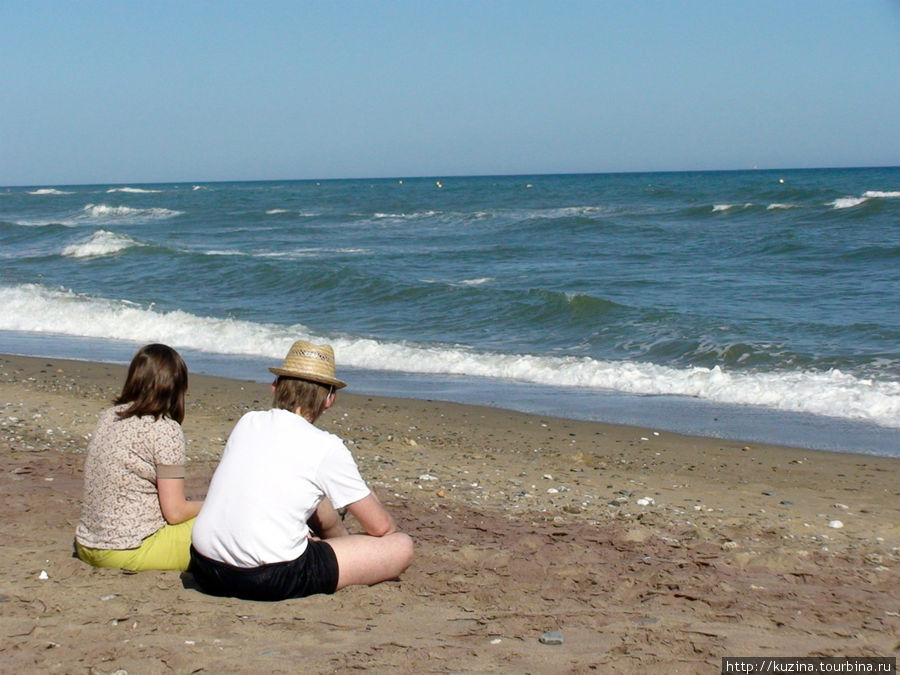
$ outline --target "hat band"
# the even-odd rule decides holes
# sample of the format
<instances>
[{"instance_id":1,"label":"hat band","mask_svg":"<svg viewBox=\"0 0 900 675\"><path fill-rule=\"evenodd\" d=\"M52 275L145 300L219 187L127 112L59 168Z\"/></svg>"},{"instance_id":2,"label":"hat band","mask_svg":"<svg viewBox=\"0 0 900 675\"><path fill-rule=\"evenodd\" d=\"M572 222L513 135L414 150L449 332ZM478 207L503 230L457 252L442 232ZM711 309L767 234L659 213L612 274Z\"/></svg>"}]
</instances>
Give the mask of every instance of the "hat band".
<instances>
[{"instance_id":1,"label":"hat band","mask_svg":"<svg viewBox=\"0 0 900 675\"><path fill-rule=\"evenodd\" d=\"M298 350L290 353L288 357L298 356L302 356L317 359L331 364L331 359L327 355L317 351L312 351Z\"/></svg>"}]
</instances>

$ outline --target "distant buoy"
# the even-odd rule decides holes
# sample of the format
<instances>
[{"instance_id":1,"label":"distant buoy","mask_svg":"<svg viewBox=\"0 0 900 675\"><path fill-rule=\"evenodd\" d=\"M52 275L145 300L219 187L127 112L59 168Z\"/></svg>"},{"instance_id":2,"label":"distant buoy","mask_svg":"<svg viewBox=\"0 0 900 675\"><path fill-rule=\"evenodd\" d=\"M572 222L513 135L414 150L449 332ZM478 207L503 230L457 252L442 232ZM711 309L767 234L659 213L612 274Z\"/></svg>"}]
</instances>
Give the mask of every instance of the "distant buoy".
<instances>
[{"instance_id":1,"label":"distant buoy","mask_svg":"<svg viewBox=\"0 0 900 675\"><path fill-rule=\"evenodd\" d=\"M403 184L403 180L399 180L398 183L402 185Z\"/></svg>"},{"instance_id":2,"label":"distant buoy","mask_svg":"<svg viewBox=\"0 0 900 675\"><path fill-rule=\"evenodd\" d=\"M440 181L436 181L435 185L439 188L442 188L443 186L441 182Z\"/></svg>"},{"instance_id":3,"label":"distant buoy","mask_svg":"<svg viewBox=\"0 0 900 675\"><path fill-rule=\"evenodd\" d=\"M785 182L785 181L782 177L780 180L779 178L779 183L784 184Z\"/></svg>"}]
</instances>

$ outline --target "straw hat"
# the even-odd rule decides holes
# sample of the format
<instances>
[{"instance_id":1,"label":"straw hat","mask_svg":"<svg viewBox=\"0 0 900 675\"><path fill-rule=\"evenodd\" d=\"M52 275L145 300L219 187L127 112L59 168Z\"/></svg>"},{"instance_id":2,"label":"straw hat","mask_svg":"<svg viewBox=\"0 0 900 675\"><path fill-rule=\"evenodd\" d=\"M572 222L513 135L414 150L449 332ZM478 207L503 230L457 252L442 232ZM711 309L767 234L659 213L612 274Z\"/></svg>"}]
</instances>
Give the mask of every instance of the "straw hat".
<instances>
[{"instance_id":1,"label":"straw hat","mask_svg":"<svg viewBox=\"0 0 900 675\"><path fill-rule=\"evenodd\" d=\"M281 367L270 367L269 370L276 375L301 379L332 386L338 389L345 387L346 383L335 377L335 361L333 349L330 345L318 345L298 339L291 347Z\"/></svg>"}]
</instances>

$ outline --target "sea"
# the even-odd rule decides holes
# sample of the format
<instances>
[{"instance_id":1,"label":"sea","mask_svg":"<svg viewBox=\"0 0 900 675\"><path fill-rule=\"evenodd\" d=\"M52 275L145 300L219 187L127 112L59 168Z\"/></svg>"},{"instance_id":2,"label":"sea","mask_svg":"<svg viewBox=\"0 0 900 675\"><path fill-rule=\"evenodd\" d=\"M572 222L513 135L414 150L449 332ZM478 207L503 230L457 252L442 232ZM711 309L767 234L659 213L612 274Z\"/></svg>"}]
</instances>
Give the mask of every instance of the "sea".
<instances>
[{"instance_id":1,"label":"sea","mask_svg":"<svg viewBox=\"0 0 900 675\"><path fill-rule=\"evenodd\" d=\"M159 340L180 350L192 371L266 382L294 340L301 338L334 345L340 374L352 392L472 403L559 417L638 425L645 429L867 454L900 456L900 167L803 170L498 176L2 187L0 196L0 352L127 363L139 345Z\"/></svg>"}]
</instances>

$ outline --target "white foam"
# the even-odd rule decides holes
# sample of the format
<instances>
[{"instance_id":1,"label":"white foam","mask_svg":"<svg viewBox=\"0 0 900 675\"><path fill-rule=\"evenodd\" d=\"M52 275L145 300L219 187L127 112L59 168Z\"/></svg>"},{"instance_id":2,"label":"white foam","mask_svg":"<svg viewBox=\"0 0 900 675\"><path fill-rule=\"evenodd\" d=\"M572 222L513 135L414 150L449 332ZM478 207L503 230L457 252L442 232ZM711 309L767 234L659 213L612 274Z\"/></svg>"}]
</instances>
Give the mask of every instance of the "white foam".
<instances>
[{"instance_id":1,"label":"white foam","mask_svg":"<svg viewBox=\"0 0 900 675\"><path fill-rule=\"evenodd\" d=\"M216 256L247 256L251 254L238 250L209 250L204 252L205 255Z\"/></svg>"},{"instance_id":2,"label":"white foam","mask_svg":"<svg viewBox=\"0 0 900 675\"><path fill-rule=\"evenodd\" d=\"M74 194L71 192L63 191L53 188L41 188L31 191L29 191L28 194L33 195L63 195Z\"/></svg>"},{"instance_id":3,"label":"white foam","mask_svg":"<svg viewBox=\"0 0 900 675\"><path fill-rule=\"evenodd\" d=\"M269 357L277 357L278 352L286 352L296 335L301 338L309 333L301 326L282 326L197 316L178 310L164 312L127 301L93 297L66 290L51 290L38 285L28 284L10 287L0 287L0 304L5 310L0 317L0 330L17 330L145 342L158 341L217 354L263 355Z\"/></svg>"},{"instance_id":4,"label":"white foam","mask_svg":"<svg viewBox=\"0 0 900 675\"><path fill-rule=\"evenodd\" d=\"M550 218L585 217L589 218L604 211L604 207L595 205L591 206L574 206L545 209L538 209L525 212L522 216L530 219L541 218Z\"/></svg>"},{"instance_id":5,"label":"white foam","mask_svg":"<svg viewBox=\"0 0 900 675\"><path fill-rule=\"evenodd\" d=\"M83 216L92 219L114 221L158 220L171 218L182 214L184 212L159 207L145 208L135 208L124 206L112 206L104 204L87 204L83 209Z\"/></svg>"},{"instance_id":6,"label":"white foam","mask_svg":"<svg viewBox=\"0 0 900 675\"><path fill-rule=\"evenodd\" d=\"M851 209L872 199L895 199L900 198L900 191L894 190L866 190L861 197L842 197L826 204L826 206L832 206L837 209Z\"/></svg>"},{"instance_id":7,"label":"white foam","mask_svg":"<svg viewBox=\"0 0 900 675\"><path fill-rule=\"evenodd\" d=\"M360 248L337 248L315 247L301 248L288 251L278 252L254 253L252 257L283 259L291 260L324 257L334 254L361 255L366 254L370 254L372 250Z\"/></svg>"},{"instance_id":8,"label":"white foam","mask_svg":"<svg viewBox=\"0 0 900 675\"><path fill-rule=\"evenodd\" d=\"M864 192L861 197L855 197L851 196L840 198L826 204L836 209L852 208L866 202L870 199L887 199L900 198L900 191L882 191L870 190Z\"/></svg>"},{"instance_id":9,"label":"white foam","mask_svg":"<svg viewBox=\"0 0 900 675\"><path fill-rule=\"evenodd\" d=\"M717 204L712 207L712 212L722 212L731 209L735 205L729 204Z\"/></svg>"},{"instance_id":10,"label":"white foam","mask_svg":"<svg viewBox=\"0 0 900 675\"><path fill-rule=\"evenodd\" d=\"M618 391L643 395L687 396L723 403L757 406L871 422L882 426L900 428L900 382L862 379L840 371L793 371L769 373L729 372L718 368L675 368L640 362L598 360L586 357L540 356L478 352L460 347L419 345L343 336L314 335L301 323L289 326L201 316L178 310L164 312L125 301L85 296L69 291L50 290L37 285L0 287L0 330L32 331L143 342L158 341L209 353L244 355L280 359L296 338L332 342L343 365L373 370L488 377L556 386Z\"/></svg>"},{"instance_id":11,"label":"white foam","mask_svg":"<svg viewBox=\"0 0 900 675\"><path fill-rule=\"evenodd\" d=\"M486 277L482 278L478 278L456 281L450 281L441 279L429 278L424 278L420 279L420 283L431 284L440 284L452 287L477 287L494 281L495 279L491 277Z\"/></svg>"},{"instance_id":12,"label":"white foam","mask_svg":"<svg viewBox=\"0 0 900 675\"><path fill-rule=\"evenodd\" d=\"M112 188L105 191L108 193L132 193L137 194L158 193L162 190L156 190L139 188L127 187L122 187L118 188Z\"/></svg>"},{"instance_id":13,"label":"white foam","mask_svg":"<svg viewBox=\"0 0 900 675\"><path fill-rule=\"evenodd\" d=\"M439 214L440 212L428 210L430 211L407 213L384 213L378 212L374 213L372 217L376 219L390 219L411 220L432 217Z\"/></svg>"},{"instance_id":14,"label":"white foam","mask_svg":"<svg viewBox=\"0 0 900 675\"><path fill-rule=\"evenodd\" d=\"M767 206L767 210L775 210L796 208L796 206L791 204L781 203L772 203Z\"/></svg>"},{"instance_id":15,"label":"white foam","mask_svg":"<svg viewBox=\"0 0 900 675\"><path fill-rule=\"evenodd\" d=\"M279 214L288 213L289 211L285 209L276 208L274 209L270 209L265 212L268 215L272 215Z\"/></svg>"},{"instance_id":16,"label":"white foam","mask_svg":"<svg viewBox=\"0 0 900 675\"><path fill-rule=\"evenodd\" d=\"M126 235L119 234L103 230L98 230L86 241L65 247L62 252L62 256L77 258L100 257L114 254L129 248L142 245Z\"/></svg>"},{"instance_id":17,"label":"white foam","mask_svg":"<svg viewBox=\"0 0 900 675\"><path fill-rule=\"evenodd\" d=\"M828 203L827 205L831 206L835 209L839 209L852 208L868 201L868 197L844 197Z\"/></svg>"}]
</instances>

